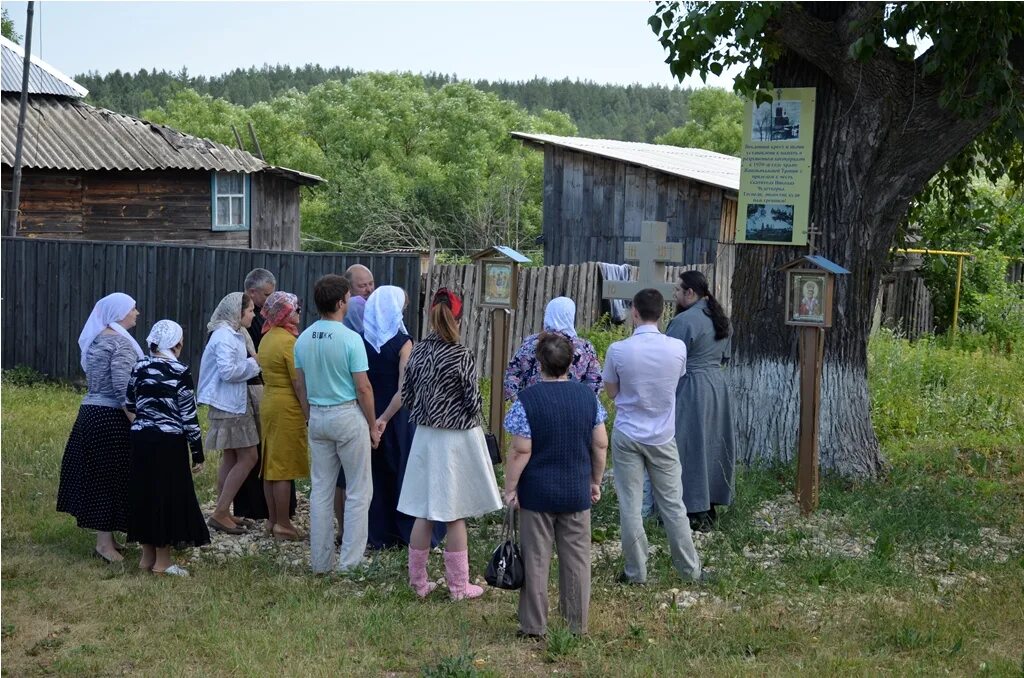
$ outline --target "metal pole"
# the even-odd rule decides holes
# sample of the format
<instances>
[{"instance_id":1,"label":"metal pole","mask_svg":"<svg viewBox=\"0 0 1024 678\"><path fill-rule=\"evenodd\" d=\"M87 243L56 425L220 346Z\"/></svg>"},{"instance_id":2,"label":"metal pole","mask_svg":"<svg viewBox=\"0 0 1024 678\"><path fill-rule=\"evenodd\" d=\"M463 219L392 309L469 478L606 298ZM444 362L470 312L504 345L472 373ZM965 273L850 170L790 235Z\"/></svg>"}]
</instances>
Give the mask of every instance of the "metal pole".
<instances>
[{"instance_id":1,"label":"metal pole","mask_svg":"<svg viewBox=\"0 0 1024 678\"><path fill-rule=\"evenodd\" d=\"M955 336L958 331L958 316L960 300L962 278L963 266L963 261L964 257L962 255L958 257L958 262L956 284L951 332Z\"/></svg>"},{"instance_id":2,"label":"metal pole","mask_svg":"<svg viewBox=\"0 0 1024 678\"><path fill-rule=\"evenodd\" d=\"M22 159L24 135L24 125L28 102L28 85L31 63L31 42L34 8L34 1L30 0L27 7L27 18L24 47L23 74L18 121L16 135L16 146L12 178L12 189L10 203L5 224L4 235L13 236L17 234L18 218L20 203L20 192L22 173Z\"/></svg>"}]
</instances>

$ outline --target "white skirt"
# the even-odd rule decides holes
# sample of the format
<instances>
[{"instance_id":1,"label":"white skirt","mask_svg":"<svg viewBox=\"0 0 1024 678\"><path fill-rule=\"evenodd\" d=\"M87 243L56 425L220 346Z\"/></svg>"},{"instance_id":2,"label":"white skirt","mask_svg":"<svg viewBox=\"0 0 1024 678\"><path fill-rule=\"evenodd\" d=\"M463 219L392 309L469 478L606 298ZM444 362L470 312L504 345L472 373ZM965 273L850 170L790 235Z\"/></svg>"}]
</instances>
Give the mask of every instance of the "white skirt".
<instances>
[{"instance_id":1,"label":"white skirt","mask_svg":"<svg viewBox=\"0 0 1024 678\"><path fill-rule=\"evenodd\" d=\"M418 425L414 435L403 481L398 507L399 511L408 515L433 521L448 522L481 515L500 509L502 505L494 473L481 427L465 430L450 430Z\"/></svg>"}]
</instances>

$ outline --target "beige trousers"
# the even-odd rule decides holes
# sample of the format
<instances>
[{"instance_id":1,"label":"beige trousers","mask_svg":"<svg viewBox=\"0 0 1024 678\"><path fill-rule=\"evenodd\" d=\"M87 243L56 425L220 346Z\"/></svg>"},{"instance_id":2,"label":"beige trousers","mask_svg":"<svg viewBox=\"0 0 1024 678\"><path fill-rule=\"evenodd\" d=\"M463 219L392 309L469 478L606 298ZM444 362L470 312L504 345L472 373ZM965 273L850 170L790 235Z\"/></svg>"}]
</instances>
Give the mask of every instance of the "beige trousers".
<instances>
[{"instance_id":1,"label":"beige trousers","mask_svg":"<svg viewBox=\"0 0 1024 678\"><path fill-rule=\"evenodd\" d=\"M559 560L559 610L573 633L584 634L587 630L591 585L591 510L569 513L542 513L521 509L520 514L520 535L525 574L525 581L520 593L518 612L520 632L528 634L544 635L547 630L548 602L548 584L553 542L556 546Z\"/></svg>"}]
</instances>

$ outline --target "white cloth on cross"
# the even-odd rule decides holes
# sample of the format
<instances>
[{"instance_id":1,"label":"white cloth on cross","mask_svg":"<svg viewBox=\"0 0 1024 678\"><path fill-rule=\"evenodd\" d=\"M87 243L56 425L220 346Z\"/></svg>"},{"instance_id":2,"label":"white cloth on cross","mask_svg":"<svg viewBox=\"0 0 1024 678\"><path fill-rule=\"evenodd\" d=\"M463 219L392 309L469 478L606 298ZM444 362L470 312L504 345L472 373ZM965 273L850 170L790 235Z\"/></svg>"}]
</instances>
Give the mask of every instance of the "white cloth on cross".
<instances>
[{"instance_id":1,"label":"white cloth on cross","mask_svg":"<svg viewBox=\"0 0 1024 678\"><path fill-rule=\"evenodd\" d=\"M604 262L599 262L600 271L604 280L617 281L629 281L636 267L629 264L615 264ZM632 305L630 301L623 299L610 299L610 312L613 322L620 323L625 321L628 308Z\"/></svg>"}]
</instances>

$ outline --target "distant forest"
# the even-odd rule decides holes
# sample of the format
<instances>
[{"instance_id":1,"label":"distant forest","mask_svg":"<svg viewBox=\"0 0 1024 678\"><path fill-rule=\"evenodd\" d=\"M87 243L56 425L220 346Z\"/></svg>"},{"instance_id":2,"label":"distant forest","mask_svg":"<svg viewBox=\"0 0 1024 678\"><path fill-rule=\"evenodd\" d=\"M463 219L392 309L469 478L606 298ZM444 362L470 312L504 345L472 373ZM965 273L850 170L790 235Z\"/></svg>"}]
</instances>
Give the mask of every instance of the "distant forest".
<instances>
[{"instance_id":1,"label":"distant forest","mask_svg":"<svg viewBox=\"0 0 1024 678\"><path fill-rule=\"evenodd\" d=\"M686 123L691 90L677 87L630 85L604 85L591 82L537 78L524 82L494 81L461 81L454 75L430 73L421 76L429 87L439 89L448 83L465 82L478 89L517 103L532 114L539 115L546 109L562 112L570 116L582 136L649 142ZM184 69L177 73L143 69L134 74L116 70L105 75L94 72L77 75L74 79L90 91L88 101L98 106L137 116L144 110L162 106L177 92L187 88L246 107L270 100L293 89L303 93L326 81L335 80L345 83L363 73L349 68L324 68L318 65L308 65L298 68L278 65L239 69L214 77L192 76Z\"/></svg>"}]
</instances>

